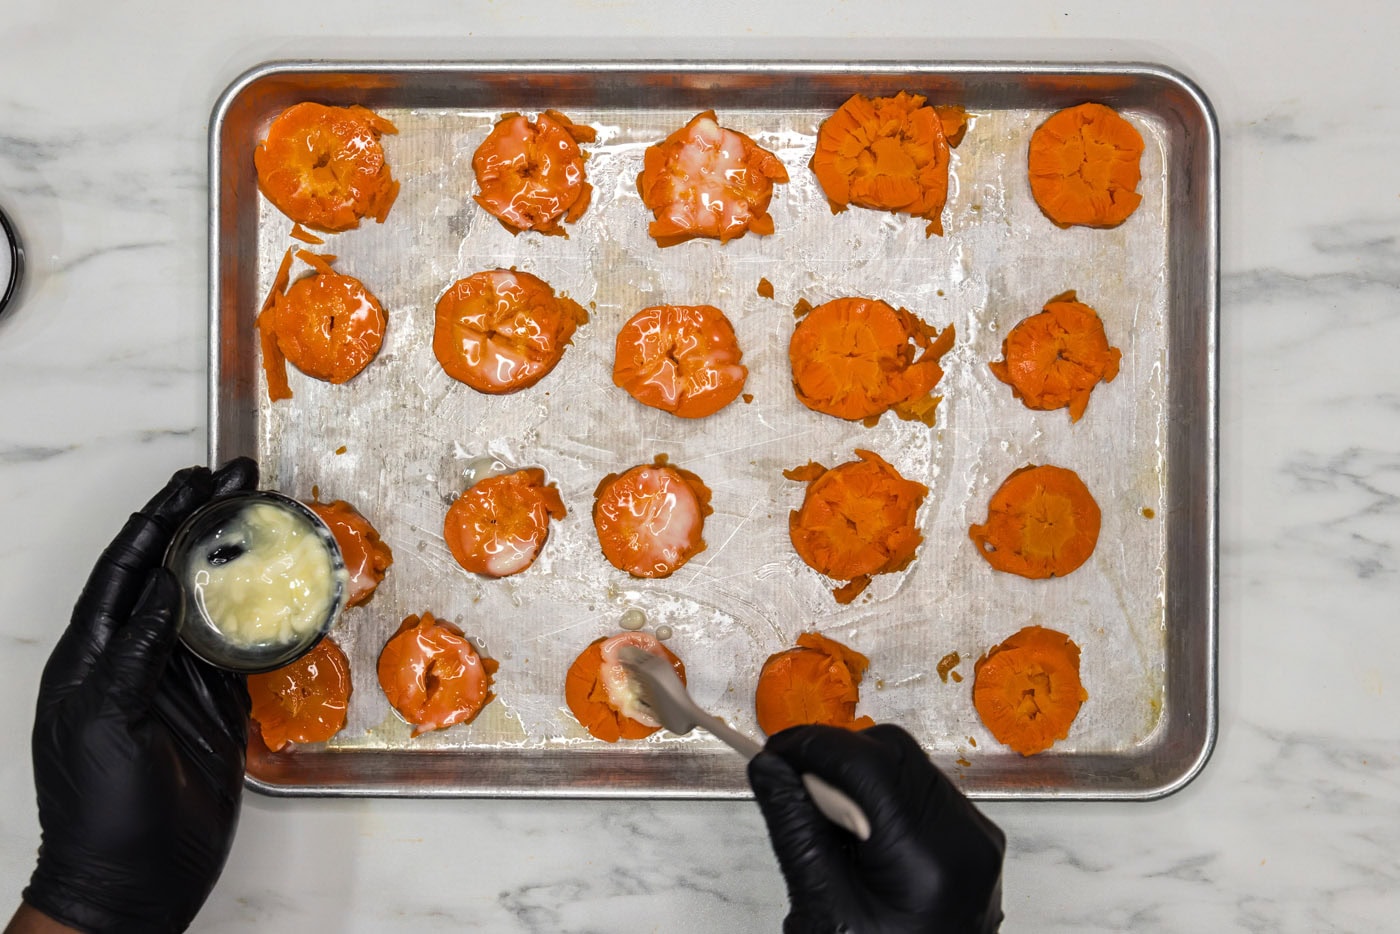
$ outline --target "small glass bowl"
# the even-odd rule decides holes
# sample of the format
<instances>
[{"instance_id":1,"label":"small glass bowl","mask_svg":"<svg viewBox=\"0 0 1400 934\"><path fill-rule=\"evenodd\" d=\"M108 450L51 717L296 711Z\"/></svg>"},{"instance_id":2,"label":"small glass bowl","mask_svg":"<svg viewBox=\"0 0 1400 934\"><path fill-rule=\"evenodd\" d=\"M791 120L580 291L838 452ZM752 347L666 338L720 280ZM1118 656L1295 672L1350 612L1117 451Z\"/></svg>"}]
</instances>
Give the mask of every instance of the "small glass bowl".
<instances>
[{"instance_id":1,"label":"small glass bowl","mask_svg":"<svg viewBox=\"0 0 1400 934\"><path fill-rule=\"evenodd\" d=\"M195 512L177 530L165 554L164 564L176 577L184 592L184 607L180 628L180 639L193 654L213 666L242 674L255 674L273 670L294 662L315 647L333 625L344 607L347 595L347 575L342 553L329 528L315 513L297 500L273 491L254 491L229 495L212 501ZM188 578L188 565L194 549L211 538L240 512L255 504L268 504L295 515L309 524L329 551L332 571L336 578L334 591L324 619L317 628L292 641L245 645L231 641L209 618L194 595Z\"/></svg>"},{"instance_id":2,"label":"small glass bowl","mask_svg":"<svg viewBox=\"0 0 1400 934\"><path fill-rule=\"evenodd\" d=\"M5 319L7 311L18 305L20 293L24 278L25 255L21 239L15 225L0 207L0 319Z\"/></svg>"}]
</instances>

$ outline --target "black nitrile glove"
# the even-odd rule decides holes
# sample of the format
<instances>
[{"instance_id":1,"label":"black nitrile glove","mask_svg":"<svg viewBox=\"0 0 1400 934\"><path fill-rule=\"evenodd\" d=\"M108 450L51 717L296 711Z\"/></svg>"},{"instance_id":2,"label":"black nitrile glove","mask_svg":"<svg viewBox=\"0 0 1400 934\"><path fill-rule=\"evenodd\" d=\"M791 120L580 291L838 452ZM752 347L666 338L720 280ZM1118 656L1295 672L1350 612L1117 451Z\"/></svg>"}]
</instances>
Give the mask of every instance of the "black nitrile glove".
<instances>
[{"instance_id":1,"label":"black nitrile glove","mask_svg":"<svg viewBox=\"0 0 1400 934\"><path fill-rule=\"evenodd\" d=\"M241 457L214 473L203 467L181 470L141 512L134 514L97 562L43 673L31 745L42 837L37 867L22 897L31 907L69 926L88 932L161 932L185 930L218 878L230 848L239 813L244 765L248 700L242 678L204 665L176 643L183 596L174 577L160 566L172 533L188 515L215 496L256 487L257 466Z\"/></svg>"},{"instance_id":2,"label":"black nitrile glove","mask_svg":"<svg viewBox=\"0 0 1400 934\"><path fill-rule=\"evenodd\" d=\"M822 726L798 726L776 734L749 764L749 775L788 889L791 909L784 923L784 934L943 932L950 934L983 934L996 931L1002 919L1000 885L1005 835L967 800L928 759L916 741L897 725L880 725L858 732ZM870 839L864 843L820 815L798 777L804 771L818 776L845 792L865 810L873 829Z\"/></svg>"}]
</instances>

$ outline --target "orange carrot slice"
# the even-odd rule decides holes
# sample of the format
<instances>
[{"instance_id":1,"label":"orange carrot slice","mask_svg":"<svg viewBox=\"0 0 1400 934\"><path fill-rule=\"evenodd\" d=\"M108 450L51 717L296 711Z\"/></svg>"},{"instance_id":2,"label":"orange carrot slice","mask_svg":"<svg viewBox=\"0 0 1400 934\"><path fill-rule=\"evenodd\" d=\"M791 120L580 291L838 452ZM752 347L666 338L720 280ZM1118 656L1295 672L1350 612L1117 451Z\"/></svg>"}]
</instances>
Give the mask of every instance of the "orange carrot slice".
<instances>
[{"instance_id":1,"label":"orange carrot slice","mask_svg":"<svg viewBox=\"0 0 1400 934\"><path fill-rule=\"evenodd\" d=\"M1061 467L1028 465L1013 472L991 497L987 522L971 526L970 535L980 553L995 569L1032 579L1063 577L1081 566L1092 554L1097 542L1101 523L1101 510L1076 472Z\"/></svg>"},{"instance_id":2,"label":"orange carrot slice","mask_svg":"<svg viewBox=\"0 0 1400 934\"><path fill-rule=\"evenodd\" d=\"M433 351L446 374L478 391L490 394L512 393L533 386L557 366L578 327L589 320L585 309L531 274L501 269L476 273L453 284L436 304Z\"/></svg>"},{"instance_id":3,"label":"orange carrot slice","mask_svg":"<svg viewBox=\"0 0 1400 934\"><path fill-rule=\"evenodd\" d=\"M952 345L956 334L951 324L940 332L903 308L897 309L880 300L850 297L832 300L812 309L802 317L790 340L789 357L797 397L810 409L844 419L865 420L871 425L885 412L892 409L904 420L919 420L931 426L939 398L931 393L944 374L939 361ZM799 314L807 307L799 304Z\"/></svg>"},{"instance_id":4,"label":"orange carrot slice","mask_svg":"<svg viewBox=\"0 0 1400 934\"><path fill-rule=\"evenodd\" d=\"M377 671L380 685L391 705L413 727L412 736L462 723L470 723L494 696L491 690L494 674L499 668L497 661L482 656L456 626L435 619L431 613L426 612L421 616L409 615L384 647L378 660Z\"/></svg>"},{"instance_id":5,"label":"orange carrot slice","mask_svg":"<svg viewBox=\"0 0 1400 934\"><path fill-rule=\"evenodd\" d=\"M306 505L328 525L341 550L349 577L346 607L363 606L370 600L393 562L392 550L380 537L373 525L353 506L342 499L327 503L311 502Z\"/></svg>"},{"instance_id":6,"label":"orange carrot slice","mask_svg":"<svg viewBox=\"0 0 1400 934\"><path fill-rule=\"evenodd\" d=\"M1003 361L991 361L988 367L999 380L1011 386L1015 396L1031 409L1052 410L1067 407L1072 422L1082 418L1094 387L1100 382L1111 382L1119 373L1121 350L1109 346L1102 322L1093 308L1077 300L1076 293L1072 290L1054 297L1044 306L1044 310L1021 321L1009 332L1002 345Z\"/></svg>"},{"instance_id":7,"label":"orange carrot slice","mask_svg":"<svg viewBox=\"0 0 1400 934\"><path fill-rule=\"evenodd\" d=\"M732 402L741 393L748 374L730 320L718 309L711 306L664 305L643 309L626 322L617 337L613 381L641 403L689 419L707 417Z\"/></svg>"},{"instance_id":8,"label":"orange carrot slice","mask_svg":"<svg viewBox=\"0 0 1400 934\"><path fill-rule=\"evenodd\" d=\"M289 743L301 744L323 742L337 734L346 724L348 702L351 692L350 666L344 653L334 641L327 637L320 640L312 650L291 664L267 673L251 675L247 678L247 688L251 704L251 717L257 723L264 742L271 751L279 751Z\"/></svg>"},{"instance_id":9,"label":"orange carrot slice","mask_svg":"<svg viewBox=\"0 0 1400 934\"><path fill-rule=\"evenodd\" d=\"M934 108L926 105L924 96L901 91L896 96L871 99L856 93L819 127L815 153L810 164L835 214L845 210L848 205L907 214L927 219L926 236L943 233L941 216L948 196L949 148L960 142L967 125L967 112L957 107ZM951 144L946 129L956 138Z\"/></svg>"},{"instance_id":10,"label":"orange carrot slice","mask_svg":"<svg viewBox=\"0 0 1400 934\"><path fill-rule=\"evenodd\" d=\"M1028 167L1031 190L1038 206L1053 223L1062 228L1078 225L1096 228L1115 228L1131 215L1142 200L1136 190L1141 178L1140 158L1144 148L1143 138L1131 124L1110 107L1096 103L1086 103L1056 112L1036 129L1029 144Z\"/></svg>"},{"instance_id":11,"label":"orange carrot slice","mask_svg":"<svg viewBox=\"0 0 1400 934\"><path fill-rule=\"evenodd\" d=\"M1025 756L1041 752L1067 737L1071 726L1088 695L1080 679L1080 648L1063 633L1037 626L1023 628L975 662L973 701L980 718L997 740Z\"/></svg>"},{"instance_id":12,"label":"orange carrot slice","mask_svg":"<svg viewBox=\"0 0 1400 934\"><path fill-rule=\"evenodd\" d=\"M473 168L481 193L473 198L515 235L526 229L550 235L567 235L561 221L576 222L590 203L592 188L586 180L584 165L586 157L577 144L597 139L592 127L576 125L559 111L544 111L533 121L516 112L503 115L473 155Z\"/></svg>"},{"instance_id":13,"label":"orange carrot slice","mask_svg":"<svg viewBox=\"0 0 1400 934\"><path fill-rule=\"evenodd\" d=\"M546 485L544 472L537 468L528 468L514 473L482 479L465 491L449 508L444 525L444 536L457 562L467 571L492 577L503 577L523 572L534 562L548 537L550 520L563 518L567 513L554 483Z\"/></svg>"},{"instance_id":14,"label":"orange carrot slice","mask_svg":"<svg viewBox=\"0 0 1400 934\"><path fill-rule=\"evenodd\" d=\"M637 191L654 217L647 230L662 248L694 238L719 239L722 243L750 232L761 235L774 233L774 222L768 211L775 183L788 183L789 176L781 160L743 133L719 126L714 111L705 111L665 139L645 150L643 171L637 177Z\"/></svg>"},{"instance_id":15,"label":"orange carrot slice","mask_svg":"<svg viewBox=\"0 0 1400 934\"><path fill-rule=\"evenodd\" d=\"M295 255L313 267L313 273L287 285L291 254L289 250L257 321L270 400L292 397L283 365L288 361L308 376L336 384L347 382L359 373L374 359L382 345L386 323L385 311L372 293L357 278L337 273L331 268L334 256L319 256L299 249Z\"/></svg>"},{"instance_id":16,"label":"orange carrot slice","mask_svg":"<svg viewBox=\"0 0 1400 934\"><path fill-rule=\"evenodd\" d=\"M765 734L771 735L796 725L821 724L856 730L875 725L869 716L854 717L859 697L858 687L869 664L869 658L843 644L813 632L799 634L796 647L770 656L763 665L756 690L755 701L758 724Z\"/></svg>"},{"instance_id":17,"label":"orange carrot slice","mask_svg":"<svg viewBox=\"0 0 1400 934\"><path fill-rule=\"evenodd\" d=\"M643 739L660 729L655 722L642 722L624 713L619 704L635 713L639 712L625 701L626 690L619 682L626 678L615 658L605 658L605 652L612 657L621 645L633 645L669 661L683 684L687 681L685 669L680 659L651 635L640 632L626 632L610 638L600 638L591 643L572 663L566 675L565 692L567 705L574 716L595 738L609 742L616 742L620 739Z\"/></svg>"},{"instance_id":18,"label":"orange carrot slice","mask_svg":"<svg viewBox=\"0 0 1400 934\"><path fill-rule=\"evenodd\" d=\"M394 181L380 142L381 135L397 133L395 125L362 107L331 107L307 101L290 107L273 120L266 137L253 152L259 187L273 204L295 222L317 230L336 232L358 227L361 219L370 216L382 223L398 193L398 183Z\"/></svg>"},{"instance_id":19,"label":"orange carrot slice","mask_svg":"<svg viewBox=\"0 0 1400 934\"><path fill-rule=\"evenodd\" d=\"M849 582L833 592L839 604L851 603L869 584L872 575L899 571L910 564L923 537L916 524L916 514L929 488L904 478L888 463L870 451L856 449L858 460L827 470L816 463L784 473L790 479L810 481L801 507L791 512L789 525L792 544L803 561L822 575Z\"/></svg>"},{"instance_id":20,"label":"orange carrot slice","mask_svg":"<svg viewBox=\"0 0 1400 934\"><path fill-rule=\"evenodd\" d=\"M614 567L640 578L664 578L673 573L706 547L703 537L704 517L712 513L709 490L697 475L666 463L660 457L652 465L638 465L622 473L606 476L595 490L594 523L603 554Z\"/></svg>"}]
</instances>

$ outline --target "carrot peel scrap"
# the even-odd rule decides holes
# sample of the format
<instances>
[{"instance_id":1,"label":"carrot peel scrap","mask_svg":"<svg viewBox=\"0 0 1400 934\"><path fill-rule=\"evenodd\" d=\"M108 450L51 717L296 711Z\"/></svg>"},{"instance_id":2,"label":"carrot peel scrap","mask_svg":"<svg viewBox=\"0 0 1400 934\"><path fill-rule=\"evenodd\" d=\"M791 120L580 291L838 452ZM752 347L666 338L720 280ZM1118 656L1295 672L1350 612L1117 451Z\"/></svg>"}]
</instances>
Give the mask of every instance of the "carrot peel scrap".
<instances>
[{"instance_id":1,"label":"carrot peel scrap","mask_svg":"<svg viewBox=\"0 0 1400 934\"><path fill-rule=\"evenodd\" d=\"M259 336L263 367L270 402L293 398L286 372L286 359L278 345L272 311L278 296L284 294L289 281L294 251L287 249L273 283L256 319Z\"/></svg>"}]
</instances>

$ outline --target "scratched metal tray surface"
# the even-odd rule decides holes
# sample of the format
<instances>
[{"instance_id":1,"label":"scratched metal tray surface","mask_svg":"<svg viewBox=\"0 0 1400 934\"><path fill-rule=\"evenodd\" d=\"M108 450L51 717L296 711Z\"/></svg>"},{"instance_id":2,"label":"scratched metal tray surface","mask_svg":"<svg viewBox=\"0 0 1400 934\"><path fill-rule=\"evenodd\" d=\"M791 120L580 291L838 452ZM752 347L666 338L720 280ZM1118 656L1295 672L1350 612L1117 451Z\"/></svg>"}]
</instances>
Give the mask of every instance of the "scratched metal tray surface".
<instances>
[{"instance_id":1,"label":"scratched metal tray surface","mask_svg":"<svg viewBox=\"0 0 1400 934\"><path fill-rule=\"evenodd\" d=\"M1215 738L1218 153L1215 121L1206 98L1184 77L1154 65L858 63L612 63L504 64L303 62L264 64L238 79L217 103L211 129L210 460L256 456L266 485L300 497L346 498L371 518L395 552L395 564L370 605L346 611L333 634L350 656L354 686L346 729L330 742L271 753L255 737L248 755L249 786L273 794L737 797L748 794L741 760L704 734L611 745L591 739L568 713L561 690L570 660L634 606L669 628L698 702L756 737L752 697L761 662L810 628L847 642L871 657L859 712L907 726L967 793L986 798L1155 798L1183 786L1204 766ZM340 270L361 278L385 306L390 324L380 356L355 380L337 387L292 373L293 400L268 404L253 321L289 241L290 223L258 193L251 152L278 111L301 100L369 106L399 127L382 142L402 191L386 222L326 238ZM956 331L934 428L886 417L873 429L807 411L793 396L786 356L797 300L873 295ZM886 96L905 89L969 110L972 124L953 156L944 237L925 238L923 221L856 209L833 216L808 166L820 122L853 92ZM881 577L850 607L836 605L827 582L794 556L786 521L804 491L780 472L812 459L832 466L870 448L931 489L919 516L925 540L909 570ZM645 148L706 109L779 155L792 176L773 198L774 235L656 248L634 185ZM445 376L430 350L435 300L455 280L478 270L512 266L538 275L591 310L558 369L532 389L504 397L483 396ZM610 382L613 339L622 322L642 306L713 303L733 320L750 372L746 401L700 421L683 421L636 404ZM553 108L599 130L586 163L594 202L567 237L512 236L473 202L472 154L500 113ZM1088 99L1117 107L1144 135L1142 206L1116 230L1056 229L1033 204L1025 171L1029 135L1050 112ZM1103 508L1102 536L1090 562L1066 578L1034 582L992 571L966 535L1003 478L1028 462L1076 469ZM705 551L666 581L631 580L602 559L589 516L598 479L660 454L699 474L715 492ZM981 725L970 699L975 658L1030 623L1065 631L1080 645L1087 700L1066 741L1031 759L1002 748ZM1084 420L1025 409L987 370L1010 327L1068 288L1097 309L1124 362L1118 379L1096 390ZM474 723L412 738L377 686L376 656L404 616L426 610L457 623L500 663L495 700ZM534 567L508 580L481 579L455 565L440 534L447 505L476 477L509 466L544 467L569 507ZM946 682L934 669L952 651L964 660ZM774 300L756 294L760 276L774 283Z\"/></svg>"}]
</instances>

